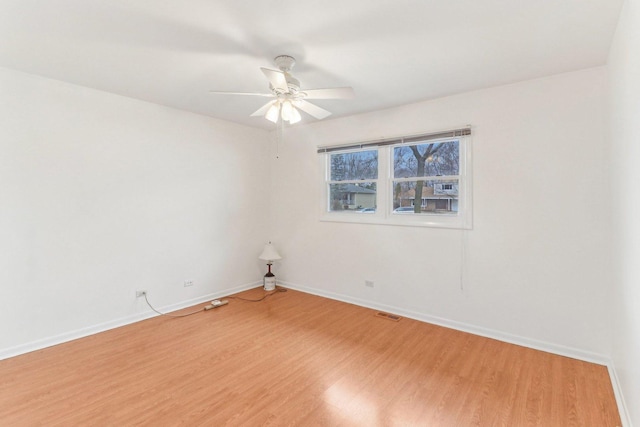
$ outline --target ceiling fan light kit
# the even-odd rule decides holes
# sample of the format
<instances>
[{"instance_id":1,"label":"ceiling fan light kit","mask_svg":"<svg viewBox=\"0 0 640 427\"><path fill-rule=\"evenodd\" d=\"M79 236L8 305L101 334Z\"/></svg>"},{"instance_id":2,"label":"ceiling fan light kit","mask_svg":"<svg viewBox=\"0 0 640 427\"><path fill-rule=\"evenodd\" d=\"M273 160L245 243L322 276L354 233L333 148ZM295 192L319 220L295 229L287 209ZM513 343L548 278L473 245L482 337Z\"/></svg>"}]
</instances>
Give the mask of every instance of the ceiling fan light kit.
<instances>
[{"instance_id":1,"label":"ceiling fan light kit","mask_svg":"<svg viewBox=\"0 0 640 427\"><path fill-rule=\"evenodd\" d=\"M295 64L295 59L287 55L281 55L276 57L274 61L279 71L262 67L261 70L268 80L271 93L251 93L231 92L209 91L216 94L235 95L245 95L277 98L273 101L269 101L250 116L263 116L268 120L276 124L280 119L291 124L299 122L302 118L299 109L319 120L328 117L331 113L305 100L308 99L352 99L355 95L352 87L346 87L319 89L300 91L300 82L289 73Z\"/></svg>"}]
</instances>

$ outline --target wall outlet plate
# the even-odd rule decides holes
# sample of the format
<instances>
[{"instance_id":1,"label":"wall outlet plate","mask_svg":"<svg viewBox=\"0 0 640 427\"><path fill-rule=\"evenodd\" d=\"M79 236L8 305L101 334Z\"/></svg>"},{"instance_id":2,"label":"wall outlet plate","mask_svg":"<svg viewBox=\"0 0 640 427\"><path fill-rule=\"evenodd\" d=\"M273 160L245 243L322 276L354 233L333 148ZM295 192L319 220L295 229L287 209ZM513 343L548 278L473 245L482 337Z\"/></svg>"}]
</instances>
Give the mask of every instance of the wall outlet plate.
<instances>
[{"instance_id":1,"label":"wall outlet plate","mask_svg":"<svg viewBox=\"0 0 640 427\"><path fill-rule=\"evenodd\" d=\"M184 283L184 287L189 287L194 285L194 281L192 280L185 280Z\"/></svg>"}]
</instances>

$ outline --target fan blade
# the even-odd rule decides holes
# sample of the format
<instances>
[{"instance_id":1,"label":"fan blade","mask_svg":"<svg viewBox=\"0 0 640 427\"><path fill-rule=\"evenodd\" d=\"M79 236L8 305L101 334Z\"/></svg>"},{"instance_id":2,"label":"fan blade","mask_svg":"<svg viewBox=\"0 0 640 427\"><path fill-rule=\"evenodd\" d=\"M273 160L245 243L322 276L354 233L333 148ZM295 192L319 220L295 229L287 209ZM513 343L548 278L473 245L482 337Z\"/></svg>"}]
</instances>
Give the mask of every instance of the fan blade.
<instances>
[{"instance_id":1,"label":"fan blade","mask_svg":"<svg viewBox=\"0 0 640 427\"><path fill-rule=\"evenodd\" d=\"M269 81L274 89L279 89L287 93L289 90L285 76L283 72L269 69L267 68L261 67L262 71Z\"/></svg>"},{"instance_id":2,"label":"fan blade","mask_svg":"<svg viewBox=\"0 0 640 427\"><path fill-rule=\"evenodd\" d=\"M303 100L299 100L294 102L295 106L308 114L319 120L323 119L332 114L328 111L323 109L313 104Z\"/></svg>"},{"instance_id":3,"label":"fan blade","mask_svg":"<svg viewBox=\"0 0 640 427\"><path fill-rule=\"evenodd\" d=\"M232 95L237 95L252 96L273 97L274 97L274 95L270 93L269 94L265 93L251 93L239 92L235 92L217 91L211 90L208 92L213 94Z\"/></svg>"},{"instance_id":4,"label":"fan blade","mask_svg":"<svg viewBox=\"0 0 640 427\"><path fill-rule=\"evenodd\" d=\"M302 91L306 94L305 99L352 99L356 96L353 88L349 87L341 87L337 88L315 89L306 90Z\"/></svg>"},{"instance_id":5,"label":"fan blade","mask_svg":"<svg viewBox=\"0 0 640 427\"><path fill-rule=\"evenodd\" d=\"M259 109L250 115L251 116L264 116L269 109L273 104L276 101L270 101L264 105Z\"/></svg>"}]
</instances>

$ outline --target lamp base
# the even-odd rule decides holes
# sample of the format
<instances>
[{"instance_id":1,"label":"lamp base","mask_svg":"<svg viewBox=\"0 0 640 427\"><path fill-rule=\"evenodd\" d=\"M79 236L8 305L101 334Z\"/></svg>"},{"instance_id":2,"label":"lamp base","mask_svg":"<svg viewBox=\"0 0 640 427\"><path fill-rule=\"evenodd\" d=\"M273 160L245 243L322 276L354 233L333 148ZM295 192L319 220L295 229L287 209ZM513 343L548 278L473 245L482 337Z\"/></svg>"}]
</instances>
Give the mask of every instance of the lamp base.
<instances>
[{"instance_id":1,"label":"lamp base","mask_svg":"<svg viewBox=\"0 0 640 427\"><path fill-rule=\"evenodd\" d=\"M269 272L264 276L263 281L263 286L265 291L271 291L275 290L276 284L276 280L275 275Z\"/></svg>"}]
</instances>

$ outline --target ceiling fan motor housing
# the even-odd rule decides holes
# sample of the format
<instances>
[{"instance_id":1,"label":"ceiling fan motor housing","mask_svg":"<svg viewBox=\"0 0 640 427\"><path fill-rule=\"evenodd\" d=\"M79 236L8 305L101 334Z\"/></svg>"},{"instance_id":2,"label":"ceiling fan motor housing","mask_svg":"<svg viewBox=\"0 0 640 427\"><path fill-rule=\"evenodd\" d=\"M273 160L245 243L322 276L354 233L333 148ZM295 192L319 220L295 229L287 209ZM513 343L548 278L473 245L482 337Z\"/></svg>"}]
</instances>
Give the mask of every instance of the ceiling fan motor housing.
<instances>
[{"instance_id":1,"label":"ceiling fan motor housing","mask_svg":"<svg viewBox=\"0 0 640 427\"><path fill-rule=\"evenodd\" d=\"M296 94L299 92L300 88L300 82L289 74L287 73L285 76L289 90L290 94Z\"/></svg>"}]
</instances>

